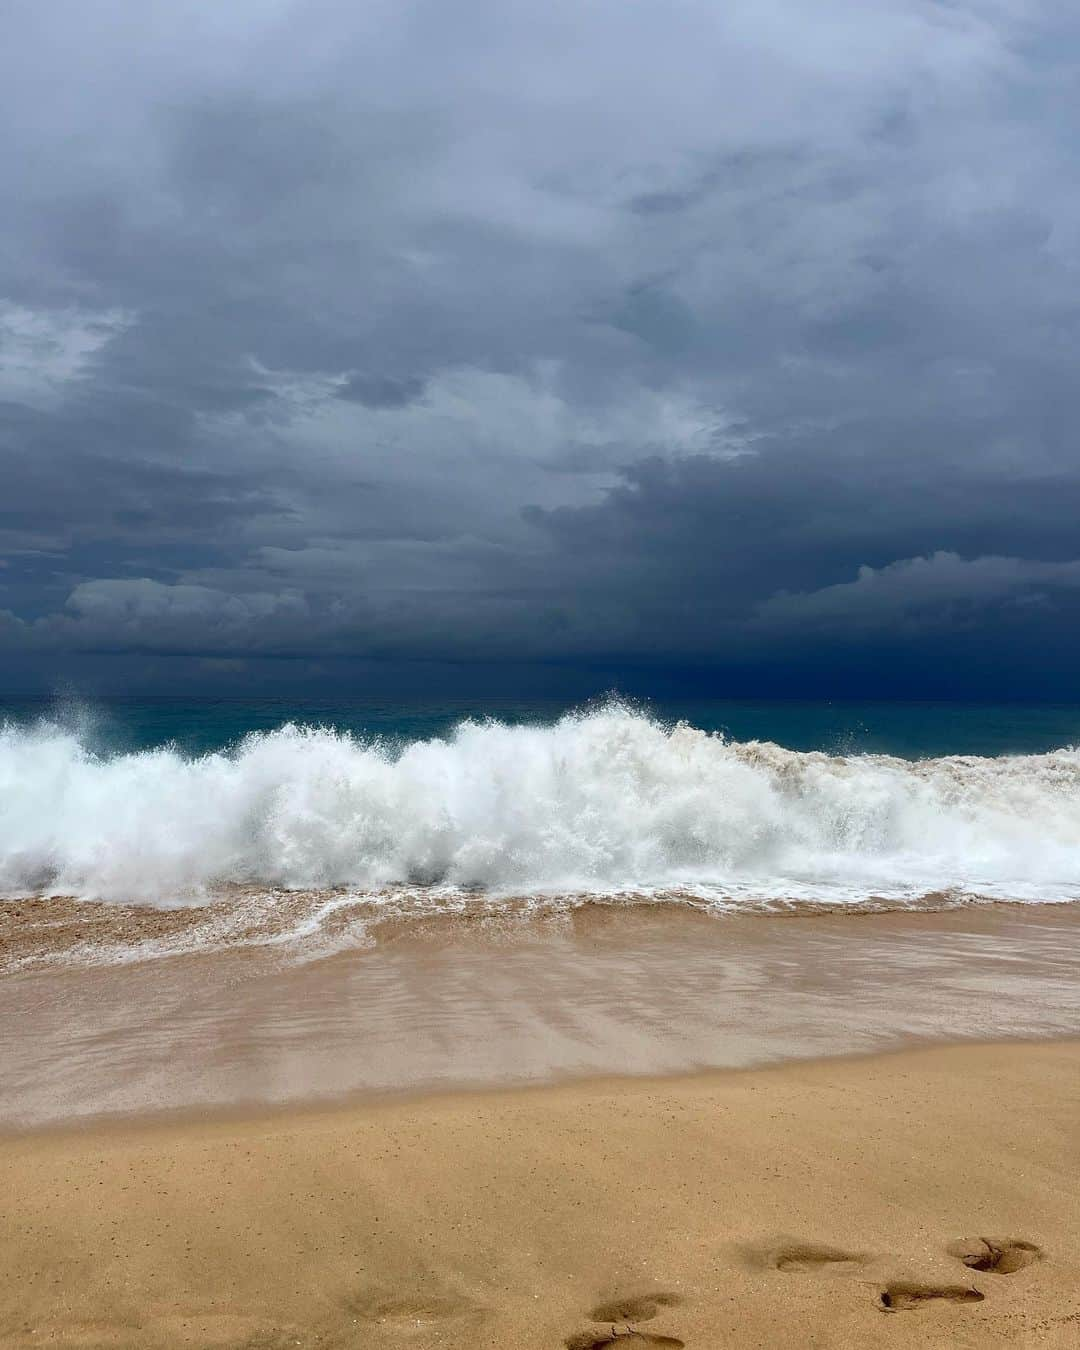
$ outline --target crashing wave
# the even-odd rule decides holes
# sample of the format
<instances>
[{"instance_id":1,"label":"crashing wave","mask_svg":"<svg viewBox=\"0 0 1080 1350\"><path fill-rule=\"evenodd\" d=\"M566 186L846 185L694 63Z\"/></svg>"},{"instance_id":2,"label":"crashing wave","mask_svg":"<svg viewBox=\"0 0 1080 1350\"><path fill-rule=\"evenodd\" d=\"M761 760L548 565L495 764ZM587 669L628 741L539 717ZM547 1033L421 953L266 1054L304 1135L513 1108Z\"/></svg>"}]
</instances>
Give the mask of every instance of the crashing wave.
<instances>
[{"instance_id":1,"label":"crashing wave","mask_svg":"<svg viewBox=\"0 0 1080 1350\"><path fill-rule=\"evenodd\" d=\"M0 889L169 905L200 899L221 883L312 889L340 886L370 889L431 884L519 894L678 890L704 894L852 899L948 892L1019 899L1080 898L1080 750L997 758L949 757L912 762L887 756L799 753L765 742L737 743L683 724L668 726L621 704L534 726L465 721L450 736L401 746L293 724L245 738L229 751L188 758L170 747L132 754L97 755L78 734L54 724L0 727Z\"/></svg>"}]
</instances>

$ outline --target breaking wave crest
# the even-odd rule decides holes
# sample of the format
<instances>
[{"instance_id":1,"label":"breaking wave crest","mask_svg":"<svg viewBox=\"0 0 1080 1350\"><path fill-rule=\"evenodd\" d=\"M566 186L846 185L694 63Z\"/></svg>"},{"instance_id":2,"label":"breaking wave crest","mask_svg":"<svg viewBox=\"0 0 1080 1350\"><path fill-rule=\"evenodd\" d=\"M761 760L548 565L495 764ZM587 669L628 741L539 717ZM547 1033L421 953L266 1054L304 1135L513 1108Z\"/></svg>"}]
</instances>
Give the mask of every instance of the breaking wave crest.
<instances>
[{"instance_id":1,"label":"breaking wave crest","mask_svg":"<svg viewBox=\"0 0 1080 1350\"><path fill-rule=\"evenodd\" d=\"M0 727L0 892L34 892L169 906L202 899L224 885L306 889L482 888L490 895L678 893L730 903L771 897L846 902L948 891L954 895L1039 900L1080 899L1080 750L997 758L951 757L913 762L886 756L791 752L768 742L735 743L686 725L669 726L615 703L540 727L466 721L448 737L400 746L292 724L244 739L227 752L187 758L170 747L134 754L98 755L75 733L54 724Z\"/></svg>"}]
</instances>

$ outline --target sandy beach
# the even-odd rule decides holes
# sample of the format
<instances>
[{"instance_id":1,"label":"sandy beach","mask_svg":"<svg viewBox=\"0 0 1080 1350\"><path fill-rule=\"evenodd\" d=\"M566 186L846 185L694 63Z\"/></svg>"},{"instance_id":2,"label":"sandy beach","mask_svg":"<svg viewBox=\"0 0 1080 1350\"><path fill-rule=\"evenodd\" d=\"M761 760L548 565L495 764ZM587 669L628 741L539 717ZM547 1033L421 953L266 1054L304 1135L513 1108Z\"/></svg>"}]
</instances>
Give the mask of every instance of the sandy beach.
<instances>
[{"instance_id":1,"label":"sandy beach","mask_svg":"<svg viewBox=\"0 0 1080 1350\"><path fill-rule=\"evenodd\" d=\"M8 1137L2 1151L0 1255L4 1276L0 1344L130 1347L517 1347L534 1350L615 1345L664 1347L1075 1346L1080 1340L1080 1199L1074 1177L1080 1142L1080 1043L953 1047L662 1079L612 1080L233 1118L128 1124Z\"/></svg>"},{"instance_id":2,"label":"sandy beach","mask_svg":"<svg viewBox=\"0 0 1080 1350\"><path fill-rule=\"evenodd\" d=\"M71 946L58 923L53 952L0 978L0 1346L25 1347L435 1347L588 1350L608 1344L657 1347L1074 1346L1080 1343L1080 1040L1079 906L984 905L923 912L715 917L675 905L585 906L563 915L499 921L458 917L381 925L373 943L325 955L302 944L244 944L116 961L114 948Z\"/></svg>"}]
</instances>

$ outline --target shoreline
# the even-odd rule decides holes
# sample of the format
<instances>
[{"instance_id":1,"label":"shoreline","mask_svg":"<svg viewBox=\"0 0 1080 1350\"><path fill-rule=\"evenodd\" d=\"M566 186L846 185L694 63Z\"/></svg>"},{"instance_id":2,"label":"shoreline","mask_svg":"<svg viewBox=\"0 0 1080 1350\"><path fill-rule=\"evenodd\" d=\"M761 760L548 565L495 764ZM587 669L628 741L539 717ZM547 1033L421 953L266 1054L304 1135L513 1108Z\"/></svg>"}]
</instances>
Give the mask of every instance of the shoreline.
<instances>
[{"instance_id":1,"label":"shoreline","mask_svg":"<svg viewBox=\"0 0 1080 1350\"><path fill-rule=\"evenodd\" d=\"M231 886L199 898L162 906L71 895L0 896L0 977L29 972L92 969L249 950L277 949L300 960L377 946L388 935L441 928L478 929L576 922L579 917L644 908L657 913L684 913L724 922L969 914L1049 910L1080 913L1080 897L1031 898L932 891L905 898L868 894L857 902L778 895L771 898L703 896L691 891L508 894L402 887L364 893L336 887L318 890Z\"/></svg>"},{"instance_id":2,"label":"shoreline","mask_svg":"<svg viewBox=\"0 0 1080 1350\"><path fill-rule=\"evenodd\" d=\"M20 1350L31 1345L265 1347L496 1347L589 1350L626 1339L628 1347L808 1347L1073 1346L1080 1331L1080 1202L1073 1175L1080 1142L1080 1040L1020 1045L959 1045L660 1078L616 1078L204 1119L113 1122L6 1138L0 1161L6 1203L0 1216L0 1258L7 1275L0 1344ZM982 1270L966 1266L955 1245L982 1239L1016 1255L1016 1269Z\"/></svg>"},{"instance_id":3,"label":"shoreline","mask_svg":"<svg viewBox=\"0 0 1080 1350\"><path fill-rule=\"evenodd\" d=\"M842 1051L816 1056L798 1056L726 1066L703 1065L661 1073L605 1071L541 1078L467 1082L426 1083L396 1089L351 1091L282 1101L245 1100L208 1106L196 1104L66 1117L25 1125L0 1123L0 1144L31 1143L36 1140L152 1134L201 1127L275 1128L291 1121L309 1121L422 1106L426 1104L453 1101L462 1103L519 1094L524 1097L562 1091L601 1092L639 1085L672 1086L752 1075L783 1074L788 1068L886 1063L893 1058L971 1050L1021 1051L1026 1047L1054 1049L1080 1046L1080 1035L974 1039L964 1038L909 1041L879 1049Z\"/></svg>"},{"instance_id":4,"label":"shoreline","mask_svg":"<svg viewBox=\"0 0 1080 1350\"><path fill-rule=\"evenodd\" d=\"M639 1086L670 1087L757 1075L783 1074L787 1069L872 1064L886 1065L891 1059L977 1050L1023 1051L1024 1047L1080 1051L1080 1035L973 1039L963 1038L911 1041L871 1050L851 1050L813 1056L795 1056L728 1066L703 1065L660 1073L604 1071L539 1078L467 1082L425 1083L396 1089L351 1091L280 1101L250 1099L210 1106L195 1104L65 1117L23 1125L0 1122L0 1144L32 1144L36 1141L158 1135L198 1128L274 1129L294 1123L343 1118L358 1112L390 1112L452 1101L460 1104L512 1096L526 1097L556 1092L601 1093Z\"/></svg>"},{"instance_id":5,"label":"shoreline","mask_svg":"<svg viewBox=\"0 0 1080 1350\"><path fill-rule=\"evenodd\" d=\"M414 1098L430 1093L617 1077L646 1078L781 1062L848 1056L947 1043L1050 1041L1080 1034L1080 906L1020 906L868 915L820 915L793 923L760 916L713 917L677 906L595 907L565 917L497 925L452 920L385 927L378 945L298 962L279 949L249 948L114 966L36 970L0 977L0 1129L6 1134L77 1119L213 1112Z\"/></svg>"}]
</instances>

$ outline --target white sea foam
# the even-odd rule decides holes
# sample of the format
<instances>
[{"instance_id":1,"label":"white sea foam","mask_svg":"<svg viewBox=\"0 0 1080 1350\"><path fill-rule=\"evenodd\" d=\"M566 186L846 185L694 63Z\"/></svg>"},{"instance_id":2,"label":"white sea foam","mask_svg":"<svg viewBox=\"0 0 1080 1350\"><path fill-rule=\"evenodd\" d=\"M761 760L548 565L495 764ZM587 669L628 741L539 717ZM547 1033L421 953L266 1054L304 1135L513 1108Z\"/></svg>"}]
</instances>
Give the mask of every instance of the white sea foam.
<instances>
[{"instance_id":1,"label":"white sea foam","mask_svg":"<svg viewBox=\"0 0 1080 1350\"><path fill-rule=\"evenodd\" d=\"M246 738L229 752L188 759L170 748L135 754L97 755L75 734L56 725L0 728L0 891L37 891L169 905L200 898L221 883L304 888L483 887L491 894L676 892L729 904L772 897L856 902L872 896L902 899L931 892L1038 900L1080 899L1080 750L998 758L952 757L914 762L883 756L792 752L769 743L734 743L687 726L665 726L632 709L614 705L538 727L466 722L445 740L418 741L401 750L324 730L290 726Z\"/></svg>"}]
</instances>

